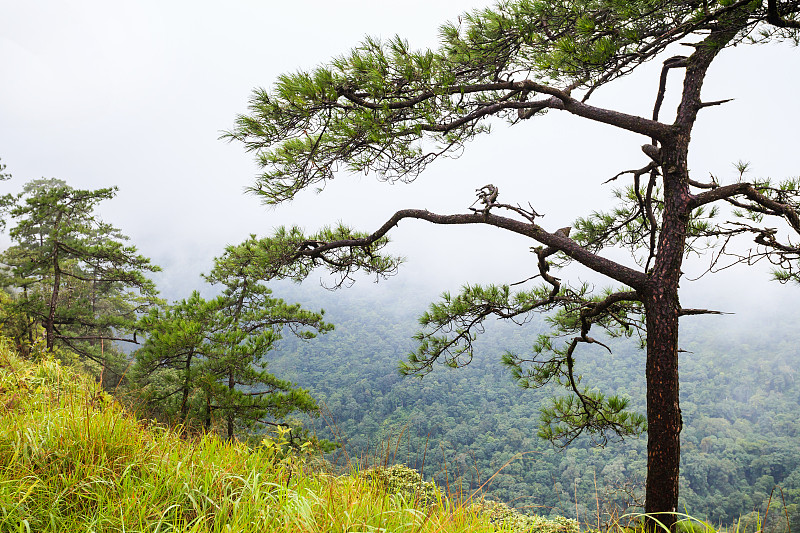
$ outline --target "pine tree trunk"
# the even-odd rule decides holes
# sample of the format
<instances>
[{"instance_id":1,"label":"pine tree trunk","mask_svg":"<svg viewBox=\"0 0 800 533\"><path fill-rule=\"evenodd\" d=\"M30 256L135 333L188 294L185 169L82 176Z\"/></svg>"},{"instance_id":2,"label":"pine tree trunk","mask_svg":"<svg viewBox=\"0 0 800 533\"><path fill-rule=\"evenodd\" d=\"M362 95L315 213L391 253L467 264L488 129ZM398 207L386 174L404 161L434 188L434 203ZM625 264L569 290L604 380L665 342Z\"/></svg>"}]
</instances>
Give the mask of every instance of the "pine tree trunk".
<instances>
[{"instance_id":1,"label":"pine tree trunk","mask_svg":"<svg viewBox=\"0 0 800 533\"><path fill-rule=\"evenodd\" d=\"M647 337L647 360L646 364L648 433L647 456L646 513L670 528L674 522L678 504L679 462L680 458L680 434L682 427L681 411L679 405L678 358L678 311L674 304L678 296L672 291L661 291L648 297L646 305ZM651 531L658 528L650 527Z\"/></svg>"},{"instance_id":2,"label":"pine tree trunk","mask_svg":"<svg viewBox=\"0 0 800 533\"><path fill-rule=\"evenodd\" d=\"M183 421L187 419L188 413L188 400L191 383L191 364L193 357L194 350L192 348L187 355L185 367L185 374L184 379L182 399L180 413L180 419Z\"/></svg>"},{"instance_id":3,"label":"pine tree trunk","mask_svg":"<svg viewBox=\"0 0 800 533\"><path fill-rule=\"evenodd\" d=\"M27 332L28 347L24 353L29 356L34 344L34 332L35 319L32 319L28 313L29 312L25 312L24 318L26 326ZM23 289L23 299L26 303L28 300L28 290L26 285Z\"/></svg>"},{"instance_id":4,"label":"pine tree trunk","mask_svg":"<svg viewBox=\"0 0 800 533\"><path fill-rule=\"evenodd\" d=\"M700 93L707 70L716 56L735 36L746 20L748 7L722 18L718 29L712 32L697 48L687 62L682 94L674 125L674 135L662 142L660 153L660 165L663 175L664 208L655 265L649 273L650 280L644 294L647 331L647 361L646 365L648 436L648 469L646 485L646 513L674 531L678 506L681 417L679 402L678 357L678 323L681 309L678 290L691 216L688 159L688 153L692 129L702 104ZM647 525L649 532L661 529L651 520Z\"/></svg>"},{"instance_id":5,"label":"pine tree trunk","mask_svg":"<svg viewBox=\"0 0 800 533\"><path fill-rule=\"evenodd\" d=\"M61 271L59 261L57 248L53 258L54 275L52 289L47 318L45 322L46 340L46 347L48 352L52 352L54 348L55 338L54 326L57 303L60 287Z\"/></svg>"},{"instance_id":6,"label":"pine tree trunk","mask_svg":"<svg viewBox=\"0 0 800 533\"><path fill-rule=\"evenodd\" d=\"M209 392L206 395L206 408L204 426L205 431L210 432L212 419L211 414L212 409L211 404L211 398Z\"/></svg>"},{"instance_id":7,"label":"pine tree trunk","mask_svg":"<svg viewBox=\"0 0 800 533\"><path fill-rule=\"evenodd\" d=\"M679 134L670 142L662 146L664 178L664 207L657 256L653 269L649 272L650 279L643 295L646 314L647 342L646 381L647 385L648 461L646 488L646 513L671 529L675 522L678 505L681 417L679 394L678 352L680 304L678 292L690 218L687 157L689 141L689 134ZM651 521L646 529L653 531L660 529Z\"/></svg>"},{"instance_id":8,"label":"pine tree trunk","mask_svg":"<svg viewBox=\"0 0 800 533\"><path fill-rule=\"evenodd\" d=\"M227 416L227 440L233 440L234 436L234 421L235 417L233 411L231 404L231 409ZM231 370L228 377L228 385L230 393L232 398L235 387L235 376L233 371Z\"/></svg>"}]
</instances>

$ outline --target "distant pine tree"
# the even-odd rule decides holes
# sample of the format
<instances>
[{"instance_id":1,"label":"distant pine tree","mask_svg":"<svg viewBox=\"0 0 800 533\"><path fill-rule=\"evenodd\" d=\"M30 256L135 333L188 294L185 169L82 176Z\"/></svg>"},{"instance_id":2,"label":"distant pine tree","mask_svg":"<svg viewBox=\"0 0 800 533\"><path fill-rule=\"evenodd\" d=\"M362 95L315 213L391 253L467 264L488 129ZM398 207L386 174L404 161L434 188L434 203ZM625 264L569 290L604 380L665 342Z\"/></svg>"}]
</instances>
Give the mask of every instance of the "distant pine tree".
<instances>
[{"instance_id":1,"label":"distant pine tree","mask_svg":"<svg viewBox=\"0 0 800 533\"><path fill-rule=\"evenodd\" d=\"M146 274L161 270L147 258L138 254L136 247L124 244L129 239L113 226L101 220L94 211L98 204L115 196L116 188L89 190L74 189L60 179L38 179L27 183L20 194L10 199L9 216L14 226L8 231L13 243L0 258L7 267L2 273L2 285L14 294L5 312L16 321L17 329L13 334L20 341L33 342L40 326L43 330L47 350L51 351L58 345L67 347L82 356L106 366L113 341L135 342L134 332L137 315L156 302L156 287Z\"/></svg>"},{"instance_id":2,"label":"distant pine tree","mask_svg":"<svg viewBox=\"0 0 800 533\"><path fill-rule=\"evenodd\" d=\"M323 312L311 312L271 296L272 291L249 275L247 263L235 262L227 255L217 259L208 281L222 286L222 294L206 302L196 291L191 297L168 308L152 310L141 322L143 328L148 331L148 340L136 356L135 377L144 389L146 400L171 420L199 424L207 430L212 429L214 421L219 421L227 438L234 439L237 427L251 428L278 423L293 411L309 413L317 409L316 403L306 391L295 387L291 382L280 379L267 371L265 357L276 345L286 330L300 338L309 339L334 327L323 321Z\"/></svg>"}]
</instances>

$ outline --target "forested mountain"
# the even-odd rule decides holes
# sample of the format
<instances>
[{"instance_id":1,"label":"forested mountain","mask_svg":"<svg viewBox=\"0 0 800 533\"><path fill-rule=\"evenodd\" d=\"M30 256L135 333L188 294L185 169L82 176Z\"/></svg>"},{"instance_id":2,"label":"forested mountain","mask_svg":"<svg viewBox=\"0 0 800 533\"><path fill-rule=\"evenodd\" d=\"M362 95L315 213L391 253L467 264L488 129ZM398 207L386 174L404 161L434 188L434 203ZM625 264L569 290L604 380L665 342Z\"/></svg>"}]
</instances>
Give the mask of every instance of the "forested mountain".
<instances>
[{"instance_id":1,"label":"forested mountain","mask_svg":"<svg viewBox=\"0 0 800 533\"><path fill-rule=\"evenodd\" d=\"M538 437L539 408L553 391L519 389L499 360L505 350L525 352L545 326L535 320L521 327L495 322L478 340L477 357L464 369L439 367L422 379L401 377L396 366L412 350L416 319L434 295L411 287L397 287L393 281L392 288L373 287L330 293L305 287L282 286L279 293L313 307L324 307L336 331L308 342L288 341L270 364L270 370L305 387L324 407L325 417L311 421L320 436L339 440L343 449L332 460L405 462L453 490L468 495L483 485L484 493L542 514L559 514L594 523L597 513L624 507L642 494L646 462L646 439L640 438L598 447L584 437L559 451ZM727 525L755 509L763 512L772 492L773 517L782 495L796 522L800 500L800 388L795 331L797 312L755 319L735 316L684 319L682 338L681 397L683 413L681 502L687 512ZM600 348L582 350L576 363L586 385L630 397L633 408L644 411L643 353L634 339L612 342L613 355Z\"/></svg>"}]
</instances>

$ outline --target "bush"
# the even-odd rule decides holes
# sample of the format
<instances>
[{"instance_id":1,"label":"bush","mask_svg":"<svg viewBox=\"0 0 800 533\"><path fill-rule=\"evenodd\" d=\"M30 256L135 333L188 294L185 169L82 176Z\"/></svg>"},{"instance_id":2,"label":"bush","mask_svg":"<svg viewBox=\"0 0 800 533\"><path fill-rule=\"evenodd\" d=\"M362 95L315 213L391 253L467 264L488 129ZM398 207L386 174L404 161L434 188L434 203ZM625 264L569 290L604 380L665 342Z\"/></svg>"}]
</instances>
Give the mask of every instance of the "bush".
<instances>
[{"instance_id":1,"label":"bush","mask_svg":"<svg viewBox=\"0 0 800 533\"><path fill-rule=\"evenodd\" d=\"M433 482L425 482L419 472L402 464L387 467L376 467L366 470L362 474L365 478L370 479L377 485L388 493L400 496L407 501L416 501L423 506L432 504L441 498L441 493Z\"/></svg>"},{"instance_id":2,"label":"bush","mask_svg":"<svg viewBox=\"0 0 800 533\"><path fill-rule=\"evenodd\" d=\"M491 522L513 531L539 533L578 533L579 529L577 521L563 517L557 517L553 519L549 519L536 515L523 514L511 508L504 503L491 500L481 500L480 502L474 503L472 507L480 513L488 514Z\"/></svg>"}]
</instances>

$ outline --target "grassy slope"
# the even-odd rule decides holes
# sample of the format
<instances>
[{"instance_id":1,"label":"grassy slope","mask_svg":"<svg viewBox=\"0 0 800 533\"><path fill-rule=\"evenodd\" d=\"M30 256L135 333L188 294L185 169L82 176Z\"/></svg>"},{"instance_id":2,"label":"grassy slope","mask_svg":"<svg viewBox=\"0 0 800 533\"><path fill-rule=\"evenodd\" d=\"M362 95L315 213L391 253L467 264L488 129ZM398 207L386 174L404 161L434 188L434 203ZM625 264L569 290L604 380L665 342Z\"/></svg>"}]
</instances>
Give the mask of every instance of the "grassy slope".
<instances>
[{"instance_id":1,"label":"grassy slope","mask_svg":"<svg viewBox=\"0 0 800 533\"><path fill-rule=\"evenodd\" d=\"M346 531L482 532L504 530L490 523L487 516L440 499L427 509L387 493L363 476L335 476L319 471L311 472L299 458L276 455L274 445L253 450L237 443L227 443L210 434L200 439L183 439L171 430L145 424L121 408L90 379L50 359L34 363L19 359L0 341L0 531L62 532L103 531L189 531L194 532L259 531L281 532Z\"/></svg>"}]
</instances>

